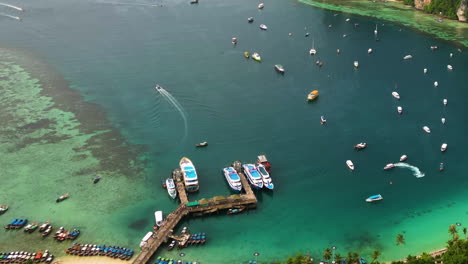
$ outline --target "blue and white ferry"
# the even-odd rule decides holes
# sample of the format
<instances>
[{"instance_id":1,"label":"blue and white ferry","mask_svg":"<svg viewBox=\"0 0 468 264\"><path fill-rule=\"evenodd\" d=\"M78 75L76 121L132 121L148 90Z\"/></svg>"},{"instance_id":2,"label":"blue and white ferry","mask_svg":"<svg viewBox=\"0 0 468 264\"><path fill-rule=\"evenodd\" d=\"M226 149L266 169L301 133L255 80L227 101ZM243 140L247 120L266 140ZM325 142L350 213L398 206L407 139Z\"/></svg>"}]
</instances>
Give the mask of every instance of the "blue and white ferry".
<instances>
[{"instance_id":1,"label":"blue and white ferry","mask_svg":"<svg viewBox=\"0 0 468 264\"><path fill-rule=\"evenodd\" d=\"M183 157L180 161L179 165L180 165L181 172L182 170L184 180L185 188L188 192L194 192L199 190L198 176L197 175L196 170L191 160L186 157Z\"/></svg>"},{"instance_id":2,"label":"blue and white ferry","mask_svg":"<svg viewBox=\"0 0 468 264\"><path fill-rule=\"evenodd\" d=\"M254 164L243 164L242 166L245 174L251 185L256 189L262 189L263 187L263 182L262 177Z\"/></svg>"},{"instance_id":3,"label":"blue and white ferry","mask_svg":"<svg viewBox=\"0 0 468 264\"><path fill-rule=\"evenodd\" d=\"M256 164L256 168L260 174L262 178L263 184L263 186L267 188L268 189L272 190L274 189L274 185L271 178L264 165L262 164Z\"/></svg>"},{"instance_id":4,"label":"blue and white ferry","mask_svg":"<svg viewBox=\"0 0 468 264\"><path fill-rule=\"evenodd\" d=\"M235 192L240 192L242 188L242 184L239 176L235 169L232 167L227 167L223 169L223 171L224 175L228 183L232 190L237 191Z\"/></svg>"}]
</instances>

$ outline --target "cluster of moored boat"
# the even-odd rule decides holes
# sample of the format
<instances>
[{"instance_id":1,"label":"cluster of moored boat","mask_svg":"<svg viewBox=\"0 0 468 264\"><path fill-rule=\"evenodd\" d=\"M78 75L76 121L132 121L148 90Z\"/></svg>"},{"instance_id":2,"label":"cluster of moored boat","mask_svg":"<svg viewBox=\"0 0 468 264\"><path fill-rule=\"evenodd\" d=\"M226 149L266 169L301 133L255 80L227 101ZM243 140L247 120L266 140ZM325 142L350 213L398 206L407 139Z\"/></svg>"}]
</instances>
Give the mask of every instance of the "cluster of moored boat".
<instances>
[{"instance_id":1,"label":"cluster of moored boat","mask_svg":"<svg viewBox=\"0 0 468 264\"><path fill-rule=\"evenodd\" d=\"M0 264L7 263L23 263L31 260L37 263L50 263L54 260L54 255L50 254L48 250L43 251L45 252L39 251L35 253L31 253L23 251L11 252L3 252L5 253L0 252Z\"/></svg>"},{"instance_id":2,"label":"cluster of moored boat","mask_svg":"<svg viewBox=\"0 0 468 264\"><path fill-rule=\"evenodd\" d=\"M4 227L6 230L15 229L20 229L26 225L28 221L28 219L24 218L15 218L8 224Z\"/></svg>"},{"instance_id":3,"label":"cluster of moored boat","mask_svg":"<svg viewBox=\"0 0 468 264\"><path fill-rule=\"evenodd\" d=\"M64 251L68 254L79 256L105 256L114 258L118 258L122 260L127 260L131 259L134 254L134 250L125 248L126 247L114 246L99 245L91 244L81 244L74 242L69 248Z\"/></svg>"},{"instance_id":4,"label":"cluster of moored boat","mask_svg":"<svg viewBox=\"0 0 468 264\"><path fill-rule=\"evenodd\" d=\"M274 185L270 176L271 165L268 161L265 155L259 155L256 164L249 163L240 165L243 171L252 187L256 189L261 189L264 187L273 191ZM230 187L233 191L240 192L242 189L242 184L238 172L234 167L237 165L233 164L233 166L229 167L223 168L223 173Z\"/></svg>"},{"instance_id":5,"label":"cluster of moored boat","mask_svg":"<svg viewBox=\"0 0 468 264\"><path fill-rule=\"evenodd\" d=\"M197 233L195 234L191 234L186 243L183 245L176 240L172 240L169 244L168 246L168 250L172 250L173 248L177 246L179 248L185 248L189 246L198 245L203 245L207 242L206 241L207 238L205 233Z\"/></svg>"},{"instance_id":6,"label":"cluster of moored boat","mask_svg":"<svg viewBox=\"0 0 468 264\"><path fill-rule=\"evenodd\" d=\"M11 229L20 229L24 226L24 232L31 233L33 233L37 228L43 237L44 237L48 236L52 231L53 227L51 226L49 221L41 225L40 226L37 222L33 222L27 225L25 224L29 221L26 219L17 219L15 218L7 225L4 228L8 230Z\"/></svg>"},{"instance_id":7,"label":"cluster of moored boat","mask_svg":"<svg viewBox=\"0 0 468 264\"><path fill-rule=\"evenodd\" d=\"M76 229L74 229L70 231L65 230L65 228L64 227L60 227L58 231L54 234L54 239L55 239L60 242L61 242L68 239L71 240L73 240L77 238L80 234L80 230Z\"/></svg>"},{"instance_id":8,"label":"cluster of moored boat","mask_svg":"<svg viewBox=\"0 0 468 264\"><path fill-rule=\"evenodd\" d=\"M171 258L165 258L160 256L159 255L154 263L157 264L202 264L199 262L193 262L189 261L175 260Z\"/></svg>"}]
</instances>

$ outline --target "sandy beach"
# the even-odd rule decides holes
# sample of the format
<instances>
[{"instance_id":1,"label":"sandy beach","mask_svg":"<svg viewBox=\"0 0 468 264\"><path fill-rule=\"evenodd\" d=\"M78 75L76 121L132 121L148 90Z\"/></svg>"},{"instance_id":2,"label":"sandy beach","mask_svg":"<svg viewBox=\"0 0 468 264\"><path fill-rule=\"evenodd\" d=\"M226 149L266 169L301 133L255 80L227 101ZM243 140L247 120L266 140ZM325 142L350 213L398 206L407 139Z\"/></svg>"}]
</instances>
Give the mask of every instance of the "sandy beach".
<instances>
[{"instance_id":1,"label":"sandy beach","mask_svg":"<svg viewBox=\"0 0 468 264\"><path fill-rule=\"evenodd\" d=\"M128 261L124 261L119 259L115 259L107 257L98 256L94 257L88 257L68 256L64 256L66 257L61 257L56 259L56 261L52 263L63 264L116 264L131 263Z\"/></svg>"}]
</instances>

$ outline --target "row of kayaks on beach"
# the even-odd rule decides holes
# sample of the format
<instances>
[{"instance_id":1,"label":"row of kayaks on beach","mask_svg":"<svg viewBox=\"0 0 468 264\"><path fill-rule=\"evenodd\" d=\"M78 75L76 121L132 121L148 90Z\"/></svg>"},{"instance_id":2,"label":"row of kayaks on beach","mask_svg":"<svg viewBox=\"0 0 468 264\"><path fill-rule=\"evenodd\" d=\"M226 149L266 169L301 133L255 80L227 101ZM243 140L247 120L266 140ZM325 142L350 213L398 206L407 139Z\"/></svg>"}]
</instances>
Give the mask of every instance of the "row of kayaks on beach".
<instances>
[{"instance_id":1,"label":"row of kayaks on beach","mask_svg":"<svg viewBox=\"0 0 468 264\"><path fill-rule=\"evenodd\" d=\"M32 261L36 263L51 263L54 259L55 257L47 250L43 251L45 252L39 251L35 253L30 253L25 251L9 252L0 252L0 263L23 263L28 261Z\"/></svg>"},{"instance_id":2,"label":"row of kayaks on beach","mask_svg":"<svg viewBox=\"0 0 468 264\"><path fill-rule=\"evenodd\" d=\"M126 247L114 246L99 245L91 244L81 244L74 242L65 252L70 255L83 256L104 256L121 259L122 260L127 260L131 259L134 254L134 250L125 248Z\"/></svg>"}]
</instances>

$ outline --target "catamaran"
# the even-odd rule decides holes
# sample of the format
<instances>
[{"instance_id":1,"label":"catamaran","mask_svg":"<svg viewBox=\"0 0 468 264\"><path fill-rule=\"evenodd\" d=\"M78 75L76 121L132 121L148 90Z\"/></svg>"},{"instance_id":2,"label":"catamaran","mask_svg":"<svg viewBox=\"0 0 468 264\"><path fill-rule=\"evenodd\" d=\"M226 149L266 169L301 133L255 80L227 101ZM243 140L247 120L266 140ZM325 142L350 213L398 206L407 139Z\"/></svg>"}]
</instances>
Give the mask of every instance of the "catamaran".
<instances>
[{"instance_id":1,"label":"catamaran","mask_svg":"<svg viewBox=\"0 0 468 264\"><path fill-rule=\"evenodd\" d=\"M251 184L255 189L259 189L263 188L263 182L262 177L256 168L254 164L244 164L242 165L244 173L247 177L247 178Z\"/></svg>"},{"instance_id":2,"label":"catamaran","mask_svg":"<svg viewBox=\"0 0 468 264\"><path fill-rule=\"evenodd\" d=\"M169 195L172 199L175 199L177 195L176 186L175 188L174 180L172 178L168 178L167 180L166 178L166 188Z\"/></svg>"},{"instance_id":3,"label":"catamaran","mask_svg":"<svg viewBox=\"0 0 468 264\"><path fill-rule=\"evenodd\" d=\"M191 160L186 157L184 157L179 161L180 168L183 174L184 179L185 189L190 192L198 191L199 189L198 179L197 175L196 170Z\"/></svg>"},{"instance_id":4,"label":"catamaran","mask_svg":"<svg viewBox=\"0 0 468 264\"><path fill-rule=\"evenodd\" d=\"M232 167L227 167L223 169L223 171L224 175L228 183L232 190L237 191L235 192L240 192L242 188L242 184L239 176L235 169Z\"/></svg>"},{"instance_id":5,"label":"catamaran","mask_svg":"<svg viewBox=\"0 0 468 264\"><path fill-rule=\"evenodd\" d=\"M378 195L374 195L367 198L366 201L367 202L372 202L382 200L383 198L379 193Z\"/></svg>"},{"instance_id":6,"label":"catamaran","mask_svg":"<svg viewBox=\"0 0 468 264\"><path fill-rule=\"evenodd\" d=\"M257 169L260 174L261 174L264 187L271 190L274 189L274 185L272 182L272 180L264 165L260 164L257 163L256 166Z\"/></svg>"}]
</instances>

